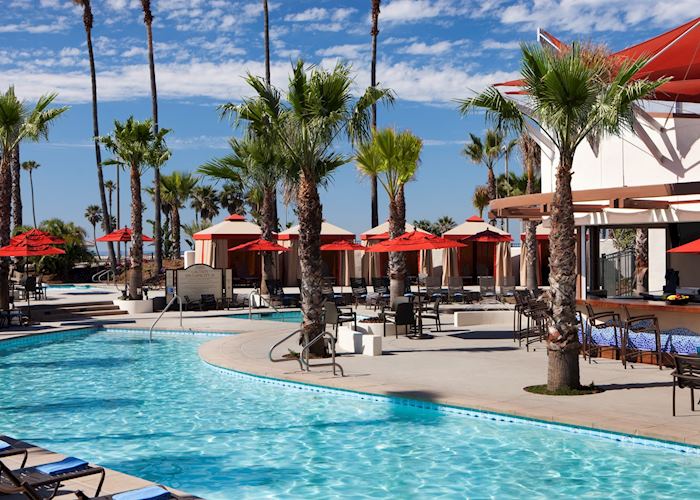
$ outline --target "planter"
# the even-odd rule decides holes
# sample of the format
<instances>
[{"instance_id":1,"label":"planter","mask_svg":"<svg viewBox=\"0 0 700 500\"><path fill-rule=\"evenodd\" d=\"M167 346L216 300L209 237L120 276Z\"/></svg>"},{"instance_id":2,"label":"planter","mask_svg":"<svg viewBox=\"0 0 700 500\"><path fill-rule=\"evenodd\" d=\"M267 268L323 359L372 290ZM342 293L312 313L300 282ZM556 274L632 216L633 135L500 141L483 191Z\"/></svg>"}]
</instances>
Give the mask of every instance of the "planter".
<instances>
[{"instance_id":1,"label":"planter","mask_svg":"<svg viewBox=\"0 0 700 500\"><path fill-rule=\"evenodd\" d=\"M384 336L384 323L363 323L359 322L358 325L358 330L374 336L380 337ZM386 323L386 336L395 336L395 325L391 323Z\"/></svg>"},{"instance_id":2,"label":"planter","mask_svg":"<svg viewBox=\"0 0 700 500\"><path fill-rule=\"evenodd\" d=\"M122 310L126 311L130 314L150 313L153 312L153 299L137 300L126 300L116 299L112 302Z\"/></svg>"},{"instance_id":3,"label":"planter","mask_svg":"<svg viewBox=\"0 0 700 500\"><path fill-rule=\"evenodd\" d=\"M478 311L460 311L454 313L454 327L465 327L477 325L508 325L512 328L513 317L514 313L512 310L482 310Z\"/></svg>"},{"instance_id":4,"label":"planter","mask_svg":"<svg viewBox=\"0 0 700 500\"><path fill-rule=\"evenodd\" d=\"M337 347L339 352L343 352L371 356L380 356L382 353L382 337L368 333L358 325L358 331L354 330L350 327L342 326L338 328Z\"/></svg>"}]
</instances>

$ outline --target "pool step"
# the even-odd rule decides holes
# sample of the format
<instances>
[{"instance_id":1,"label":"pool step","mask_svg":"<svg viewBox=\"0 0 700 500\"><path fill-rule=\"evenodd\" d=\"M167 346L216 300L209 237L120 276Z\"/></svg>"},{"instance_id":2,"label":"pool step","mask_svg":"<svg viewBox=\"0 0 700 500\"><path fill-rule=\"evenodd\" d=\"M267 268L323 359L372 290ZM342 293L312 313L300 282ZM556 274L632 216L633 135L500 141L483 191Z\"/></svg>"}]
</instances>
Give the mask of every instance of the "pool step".
<instances>
[{"instance_id":1,"label":"pool step","mask_svg":"<svg viewBox=\"0 0 700 500\"><path fill-rule=\"evenodd\" d=\"M62 321L74 319L82 319L96 317L124 315L129 313L120 309L110 301L96 301L92 302L71 303L58 305L41 305L32 308L32 318L38 321Z\"/></svg>"}]
</instances>

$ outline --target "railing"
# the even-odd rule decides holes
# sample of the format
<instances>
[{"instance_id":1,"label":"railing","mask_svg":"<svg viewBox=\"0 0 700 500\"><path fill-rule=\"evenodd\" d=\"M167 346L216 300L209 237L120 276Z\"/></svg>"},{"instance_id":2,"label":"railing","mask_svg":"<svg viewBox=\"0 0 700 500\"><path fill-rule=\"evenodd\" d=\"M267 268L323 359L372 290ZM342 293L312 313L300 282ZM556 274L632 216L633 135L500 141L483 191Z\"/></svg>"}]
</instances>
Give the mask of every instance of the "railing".
<instances>
[{"instance_id":1,"label":"railing","mask_svg":"<svg viewBox=\"0 0 700 500\"><path fill-rule=\"evenodd\" d=\"M630 296L634 294L636 266L635 261L635 253L633 249L630 249L610 254L605 254L601 257L600 266L600 282L604 289L608 291L608 296Z\"/></svg>"},{"instance_id":2,"label":"railing","mask_svg":"<svg viewBox=\"0 0 700 500\"><path fill-rule=\"evenodd\" d=\"M258 289L251 291L248 298L249 306L249 319L253 318L252 317L252 299L253 295L257 295L261 303L266 302L268 306L274 310L279 313L281 311L276 307L268 300L264 298Z\"/></svg>"},{"instance_id":3,"label":"railing","mask_svg":"<svg viewBox=\"0 0 700 500\"><path fill-rule=\"evenodd\" d=\"M345 376L342 366L336 362L336 340L334 336L328 332L323 332L316 337L307 344L303 346L297 360L302 371L310 371L310 367L333 366L333 375L336 375L336 367L340 372L341 376ZM310 364L309 355L309 348L324 338L329 338L331 347L331 363L326 363ZM302 329L297 329L273 345L268 352L268 357L271 362L291 361L294 358L275 358L273 354L274 350L295 335L301 333Z\"/></svg>"},{"instance_id":4,"label":"railing","mask_svg":"<svg viewBox=\"0 0 700 500\"><path fill-rule=\"evenodd\" d=\"M98 282L102 283L113 280L113 273L111 269L106 269L100 271L96 273L92 276L92 282L98 283Z\"/></svg>"},{"instance_id":5,"label":"railing","mask_svg":"<svg viewBox=\"0 0 700 500\"><path fill-rule=\"evenodd\" d=\"M152 341L152 337L153 331L156 325L162 317L168 310L175 301L177 300L179 304L179 320L180 328L183 329L183 310L182 301L179 296L175 294L158 316L151 326L149 330L149 342Z\"/></svg>"}]
</instances>

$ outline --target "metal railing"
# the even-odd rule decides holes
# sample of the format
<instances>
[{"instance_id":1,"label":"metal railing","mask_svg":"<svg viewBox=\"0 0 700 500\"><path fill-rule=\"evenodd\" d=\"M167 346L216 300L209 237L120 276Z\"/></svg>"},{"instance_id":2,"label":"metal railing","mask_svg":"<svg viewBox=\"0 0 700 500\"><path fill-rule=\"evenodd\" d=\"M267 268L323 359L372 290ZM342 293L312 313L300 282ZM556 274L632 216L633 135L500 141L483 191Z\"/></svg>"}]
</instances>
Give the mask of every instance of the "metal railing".
<instances>
[{"instance_id":1,"label":"metal railing","mask_svg":"<svg viewBox=\"0 0 700 500\"><path fill-rule=\"evenodd\" d=\"M102 283L113 280L113 273L111 269L104 269L92 275L92 282L97 283Z\"/></svg>"},{"instance_id":2,"label":"metal railing","mask_svg":"<svg viewBox=\"0 0 700 500\"><path fill-rule=\"evenodd\" d=\"M281 311L277 307L272 304L269 300L265 299L258 289L251 291L248 298L249 306L249 319L253 318L252 317L252 299L253 295L257 295L261 303L266 302L268 307L273 309L278 313Z\"/></svg>"},{"instance_id":3,"label":"metal railing","mask_svg":"<svg viewBox=\"0 0 700 500\"><path fill-rule=\"evenodd\" d=\"M636 264L635 263L635 253L633 249L629 249L601 256L600 264L600 282L604 289L608 291L608 296L630 296L634 294Z\"/></svg>"},{"instance_id":4,"label":"metal railing","mask_svg":"<svg viewBox=\"0 0 700 500\"><path fill-rule=\"evenodd\" d=\"M179 295L175 294L158 316L151 326L149 330L149 342L152 341L152 337L153 331L156 325L163 316L169 309L174 302L178 300L179 306L179 320L180 328L183 329L183 308L182 301L179 296Z\"/></svg>"},{"instance_id":5,"label":"metal railing","mask_svg":"<svg viewBox=\"0 0 700 500\"><path fill-rule=\"evenodd\" d=\"M303 346L301 351L296 359L299 363L301 371L310 371L311 367L332 366L334 375L337 375L336 369L340 371L341 376L344 376L344 371L341 365L336 362L336 339L330 332L323 332L317 336L307 344ZM311 364L309 357L309 349L323 338L327 338L330 340L331 352L331 363L325 363ZM273 354L274 350L295 335L301 333L302 329L297 329L273 345L268 352L268 359L272 362L292 361L295 358L275 358Z\"/></svg>"},{"instance_id":6,"label":"metal railing","mask_svg":"<svg viewBox=\"0 0 700 500\"><path fill-rule=\"evenodd\" d=\"M274 344L270 349L268 353L268 357L270 361L274 363L277 362L290 361L294 358L274 358L273 353L275 349L295 335L299 334L303 330L297 329L279 341ZM300 367L303 371L304 367L300 358L296 359L299 361Z\"/></svg>"}]
</instances>

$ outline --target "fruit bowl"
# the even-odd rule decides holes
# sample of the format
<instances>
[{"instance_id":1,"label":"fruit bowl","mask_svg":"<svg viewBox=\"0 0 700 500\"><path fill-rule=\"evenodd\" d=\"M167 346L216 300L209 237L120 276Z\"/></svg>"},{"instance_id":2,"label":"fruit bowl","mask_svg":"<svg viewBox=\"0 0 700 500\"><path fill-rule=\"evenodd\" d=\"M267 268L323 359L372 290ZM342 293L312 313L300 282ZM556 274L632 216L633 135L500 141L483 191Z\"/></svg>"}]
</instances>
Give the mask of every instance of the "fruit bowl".
<instances>
[{"instance_id":1,"label":"fruit bowl","mask_svg":"<svg viewBox=\"0 0 700 500\"><path fill-rule=\"evenodd\" d=\"M665 299L666 303L672 305L684 305L689 303L690 299L689 295L671 294L673 295L668 295Z\"/></svg>"}]
</instances>

